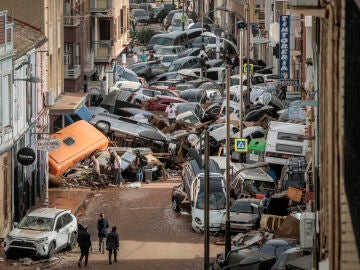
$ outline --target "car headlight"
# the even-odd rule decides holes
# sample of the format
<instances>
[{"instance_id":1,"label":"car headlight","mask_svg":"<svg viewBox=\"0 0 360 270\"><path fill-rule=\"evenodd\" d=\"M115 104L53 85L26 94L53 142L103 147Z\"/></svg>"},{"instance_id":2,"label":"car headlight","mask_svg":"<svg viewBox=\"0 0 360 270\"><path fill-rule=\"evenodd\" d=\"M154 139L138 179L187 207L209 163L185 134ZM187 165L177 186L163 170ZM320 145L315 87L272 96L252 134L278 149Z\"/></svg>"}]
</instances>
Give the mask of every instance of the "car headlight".
<instances>
[{"instance_id":1,"label":"car headlight","mask_svg":"<svg viewBox=\"0 0 360 270\"><path fill-rule=\"evenodd\" d=\"M38 239L34 241L34 242L38 244L48 241L48 237L43 237L45 238Z\"/></svg>"},{"instance_id":2,"label":"car headlight","mask_svg":"<svg viewBox=\"0 0 360 270\"><path fill-rule=\"evenodd\" d=\"M201 225L202 225L202 222L200 218L199 217L195 217L194 221L198 224Z\"/></svg>"}]
</instances>

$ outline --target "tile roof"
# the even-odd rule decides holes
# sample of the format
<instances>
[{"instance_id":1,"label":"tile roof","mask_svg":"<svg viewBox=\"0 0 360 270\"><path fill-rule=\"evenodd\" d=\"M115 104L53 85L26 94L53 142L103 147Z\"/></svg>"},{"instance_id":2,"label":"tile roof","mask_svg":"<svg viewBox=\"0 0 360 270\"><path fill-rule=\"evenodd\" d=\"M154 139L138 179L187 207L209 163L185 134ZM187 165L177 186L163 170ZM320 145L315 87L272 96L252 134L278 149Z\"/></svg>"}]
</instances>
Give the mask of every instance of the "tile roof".
<instances>
[{"instance_id":1,"label":"tile roof","mask_svg":"<svg viewBox=\"0 0 360 270\"><path fill-rule=\"evenodd\" d=\"M13 20L14 26L14 47L17 51L15 57L15 59L17 59L24 55L29 51L34 48L37 48L43 45L47 40L46 36L39 30L36 29L24 23L20 22L16 20Z\"/></svg>"}]
</instances>

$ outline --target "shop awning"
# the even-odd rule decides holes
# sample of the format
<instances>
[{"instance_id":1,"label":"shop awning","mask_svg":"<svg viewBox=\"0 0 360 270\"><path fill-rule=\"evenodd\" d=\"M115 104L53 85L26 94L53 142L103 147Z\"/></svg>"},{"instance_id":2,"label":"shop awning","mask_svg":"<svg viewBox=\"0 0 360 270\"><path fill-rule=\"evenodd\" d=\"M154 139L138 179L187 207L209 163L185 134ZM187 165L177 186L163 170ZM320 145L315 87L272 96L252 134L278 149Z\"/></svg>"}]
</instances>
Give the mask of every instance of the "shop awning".
<instances>
[{"instance_id":1,"label":"shop awning","mask_svg":"<svg viewBox=\"0 0 360 270\"><path fill-rule=\"evenodd\" d=\"M65 93L60 96L55 102L53 106L50 109L50 115L72 115L77 113L80 109L82 105L84 105L87 99L87 93L77 92L73 92L75 93Z\"/></svg>"}]
</instances>

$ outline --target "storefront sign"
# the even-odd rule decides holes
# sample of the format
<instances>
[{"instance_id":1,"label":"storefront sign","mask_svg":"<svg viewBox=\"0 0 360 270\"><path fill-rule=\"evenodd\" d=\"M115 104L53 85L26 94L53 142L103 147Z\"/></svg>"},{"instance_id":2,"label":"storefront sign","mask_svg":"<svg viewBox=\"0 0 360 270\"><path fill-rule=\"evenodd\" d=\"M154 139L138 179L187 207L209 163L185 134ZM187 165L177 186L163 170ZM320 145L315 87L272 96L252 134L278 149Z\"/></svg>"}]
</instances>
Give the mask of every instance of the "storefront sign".
<instances>
[{"instance_id":1,"label":"storefront sign","mask_svg":"<svg viewBox=\"0 0 360 270\"><path fill-rule=\"evenodd\" d=\"M59 148L60 146L61 148L62 143L61 141L55 138L45 138L37 141L37 148L38 150L47 151L51 151Z\"/></svg>"},{"instance_id":2,"label":"storefront sign","mask_svg":"<svg viewBox=\"0 0 360 270\"><path fill-rule=\"evenodd\" d=\"M279 56L280 58L280 79L289 79L290 75L290 15L281 15L280 18L280 50Z\"/></svg>"},{"instance_id":3,"label":"storefront sign","mask_svg":"<svg viewBox=\"0 0 360 270\"><path fill-rule=\"evenodd\" d=\"M35 153L33 149L28 147L24 147L19 150L17 154L17 160L20 164L25 165L25 166L30 165L35 161L36 157Z\"/></svg>"}]
</instances>

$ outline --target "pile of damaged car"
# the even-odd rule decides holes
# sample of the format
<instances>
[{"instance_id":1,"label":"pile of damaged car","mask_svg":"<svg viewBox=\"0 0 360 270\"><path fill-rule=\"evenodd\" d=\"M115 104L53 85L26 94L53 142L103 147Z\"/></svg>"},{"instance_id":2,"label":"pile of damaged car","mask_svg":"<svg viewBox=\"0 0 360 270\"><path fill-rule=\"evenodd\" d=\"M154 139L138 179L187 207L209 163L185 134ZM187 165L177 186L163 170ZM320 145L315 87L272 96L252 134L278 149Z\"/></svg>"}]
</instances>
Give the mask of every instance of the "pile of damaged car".
<instances>
[{"instance_id":1,"label":"pile of damaged car","mask_svg":"<svg viewBox=\"0 0 360 270\"><path fill-rule=\"evenodd\" d=\"M176 176L178 184L173 187L170 198L172 210L178 213L188 213L192 230L197 233L209 232L217 238L217 244L229 244L226 239L231 236L230 252L218 254L216 262L219 269L285 269L284 265L291 259L307 256L312 247L312 231L314 227L314 215L308 211L313 205L313 183L309 173L311 169L309 155L311 144L306 138L305 108L295 101L297 96L300 100L300 93L292 91L290 96L278 80L271 84L260 81L266 75L259 73L251 74L249 84L245 75L240 85L239 74L233 74L229 80L226 66L210 68L208 74L198 67L184 66L170 73L146 73L146 78L135 78L135 65L123 70L131 74L132 81L127 80L125 75L115 82L95 102L83 106L81 112L66 116L67 125L50 136L61 141L61 147L49 152L50 186L69 186L84 185L96 189L117 185L114 181L114 169L111 165L113 152L121 157L121 173L126 187L141 187L137 182L137 158L139 154L144 157L143 171L146 182L165 181ZM97 176L91 165L94 158L100 163L100 172ZM156 59L151 65L162 65ZM204 217L209 216L208 225ZM212 72L216 68L216 78ZM88 117L84 119L84 110ZM87 143L78 144L79 140ZM164 65L161 70L167 70Z\"/></svg>"}]
</instances>

